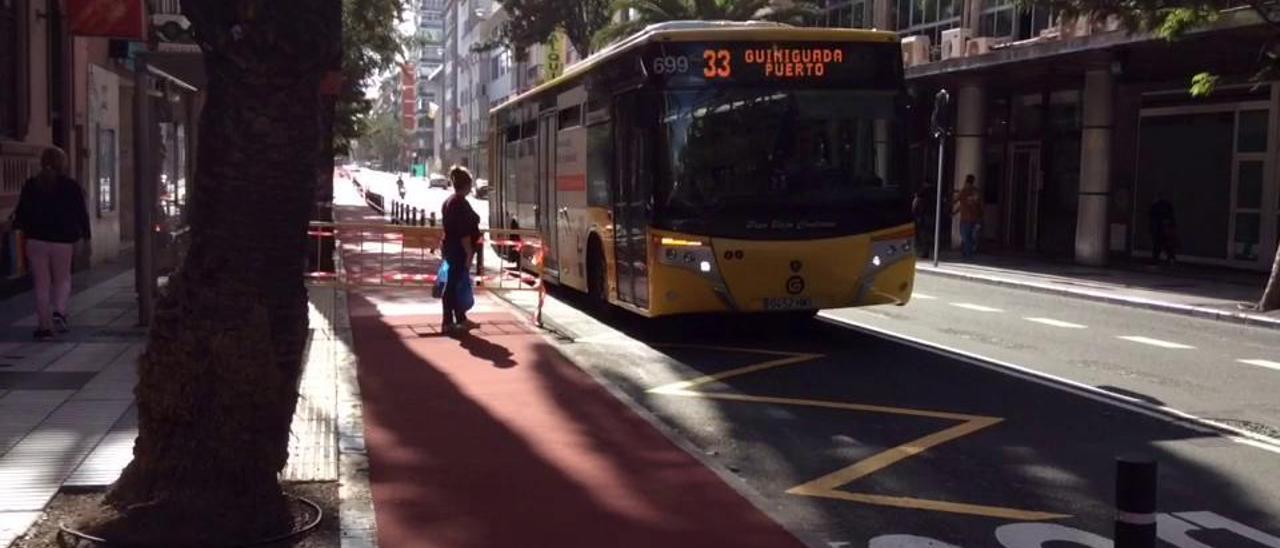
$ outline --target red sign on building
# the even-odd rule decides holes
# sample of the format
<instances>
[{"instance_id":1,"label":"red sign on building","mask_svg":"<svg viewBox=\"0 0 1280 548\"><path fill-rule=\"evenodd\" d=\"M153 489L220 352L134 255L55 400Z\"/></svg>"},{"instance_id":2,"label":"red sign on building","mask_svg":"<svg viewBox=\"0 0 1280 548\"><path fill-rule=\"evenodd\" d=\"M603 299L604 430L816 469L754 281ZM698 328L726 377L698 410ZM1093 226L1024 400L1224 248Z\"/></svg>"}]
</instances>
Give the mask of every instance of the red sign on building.
<instances>
[{"instance_id":1,"label":"red sign on building","mask_svg":"<svg viewBox=\"0 0 1280 548\"><path fill-rule=\"evenodd\" d=\"M404 131L409 132L417 131L417 95L416 66L410 62L402 66L401 78L402 120L402 127Z\"/></svg>"},{"instance_id":2,"label":"red sign on building","mask_svg":"<svg viewBox=\"0 0 1280 548\"><path fill-rule=\"evenodd\" d=\"M67 0L67 5L71 31L73 35L106 37L142 41L147 40L147 21L144 0Z\"/></svg>"}]
</instances>

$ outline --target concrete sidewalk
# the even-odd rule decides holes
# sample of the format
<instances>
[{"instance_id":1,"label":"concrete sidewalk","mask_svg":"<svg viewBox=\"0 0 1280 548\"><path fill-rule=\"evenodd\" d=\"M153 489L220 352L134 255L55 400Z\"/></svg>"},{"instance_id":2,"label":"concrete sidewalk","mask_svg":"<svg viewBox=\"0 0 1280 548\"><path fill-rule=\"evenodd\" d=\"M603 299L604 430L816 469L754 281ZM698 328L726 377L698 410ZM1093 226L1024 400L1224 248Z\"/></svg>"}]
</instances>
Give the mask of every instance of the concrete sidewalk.
<instances>
[{"instance_id":1,"label":"concrete sidewalk","mask_svg":"<svg viewBox=\"0 0 1280 548\"><path fill-rule=\"evenodd\" d=\"M0 302L0 548L8 547L38 519L49 502L63 487L104 488L116 479L132 457L133 442L137 435L137 416L133 392L137 382L136 364L146 345L146 330L136 326L138 317L132 269L110 266L76 275L70 313L72 331L52 341L34 342L31 337L36 322L30 292ZM283 481L333 481L339 479L338 442L341 418L352 424L350 405L339 410L339 402L351 400L340 388L344 368L352 370L350 385L354 383L345 298L333 289L314 288L311 295L312 336L290 443L290 457ZM351 525L343 546L363 546L359 524Z\"/></svg>"},{"instance_id":2,"label":"concrete sidewalk","mask_svg":"<svg viewBox=\"0 0 1280 548\"><path fill-rule=\"evenodd\" d=\"M1280 312L1260 313L1247 309L1259 300L1266 281L1266 274L1204 267L1179 265L1171 267L1132 265L1103 268L1035 260L1025 257L982 255L969 259L961 259L958 254L944 253L937 268L929 259L918 259L917 270L926 275L937 275L983 283L1063 295L1121 305L1271 328L1280 329Z\"/></svg>"}]
</instances>

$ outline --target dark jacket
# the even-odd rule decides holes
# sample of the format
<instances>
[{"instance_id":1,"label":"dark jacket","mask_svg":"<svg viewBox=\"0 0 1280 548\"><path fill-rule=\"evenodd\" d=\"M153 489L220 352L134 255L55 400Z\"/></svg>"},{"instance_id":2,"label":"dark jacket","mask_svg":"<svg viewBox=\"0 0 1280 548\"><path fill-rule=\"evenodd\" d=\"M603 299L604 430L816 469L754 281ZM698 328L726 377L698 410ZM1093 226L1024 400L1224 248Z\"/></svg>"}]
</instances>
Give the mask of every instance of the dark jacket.
<instances>
[{"instance_id":1,"label":"dark jacket","mask_svg":"<svg viewBox=\"0 0 1280 548\"><path fill-rule=\"evenodd\" d=\"M479 217L466 199L455 193L447 198L442 206L442 218L444 231L443 256L448 261L460 261L465 260L466 255L463 243L466 239L476 243L480 235L479 228Z\"/></svg>"},{"instance_id":2,"label":"dark jacket","mask_svg":"<svg viewBox=\"0 0 1280 548\"><path fill-rule=\"evenodd\" d=\"M83 191L73 179L59 175L52 181L45 180L38 176L27 181L22 188L18 204L13 216L14 228L22 230L26 238L57 243L73 243L91 237L90 223Z\"/></svg>"}]
</instances>

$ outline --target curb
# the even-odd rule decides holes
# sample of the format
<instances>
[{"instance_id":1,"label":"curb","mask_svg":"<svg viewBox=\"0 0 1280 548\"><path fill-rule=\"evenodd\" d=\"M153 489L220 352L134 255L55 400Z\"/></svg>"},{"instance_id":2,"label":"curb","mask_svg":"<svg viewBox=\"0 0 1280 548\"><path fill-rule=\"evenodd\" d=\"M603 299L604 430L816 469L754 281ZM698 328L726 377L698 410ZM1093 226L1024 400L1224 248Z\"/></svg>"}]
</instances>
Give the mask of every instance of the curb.
<instances>
[{"instance_id":1,"label":"curb","mask_svg":"<svg viewBox=\"0 0 1280 548\"><path fill-rule=\"evenodd\" d=\"M1048 284L1018 280L997 276L966 273L944 267L934 267L917 264L917 272L997 286L1071 297L1117 305L1246 325L1262 328L1280 330L1280 318L1272 318L1260 315L1241 312L1234 312L1190 305L1184 305L1136 297L1110 294L1081 289L1065 288Z\"/></svg>"}]
</instances>

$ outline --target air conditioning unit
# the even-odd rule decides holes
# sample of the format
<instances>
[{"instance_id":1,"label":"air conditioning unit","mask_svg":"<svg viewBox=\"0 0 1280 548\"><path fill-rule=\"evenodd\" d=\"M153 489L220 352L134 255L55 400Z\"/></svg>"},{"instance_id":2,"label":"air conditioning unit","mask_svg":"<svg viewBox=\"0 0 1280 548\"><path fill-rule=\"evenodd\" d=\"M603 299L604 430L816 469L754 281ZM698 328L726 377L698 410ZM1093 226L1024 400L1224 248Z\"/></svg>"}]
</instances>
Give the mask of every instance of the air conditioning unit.
<instances>
[{"instance_id":1,"label":"air conditioning unit","mask_svg":"<svg viewBox=\"0 0 1280 548\"><path fill-rule=\"evenodd\" d=\"M916 35L903 38L901 43L903 58L903 65L909 67L927 63L929 62L930 40L928 36L920 35Z\"/></svg>"},{"instance_id":2,"label":"air conditioning unit","mask_svg":"<svg viewBox=\"0 0 1280 548\"><path fill-rule=\"evenodd\" d=\"M1091 35L1093 24L1090 16L1086 15L1081 15L1071 19L1064 20L1060 23L1062 27L1062 36L1066 38L1081 37Z\"/></svg>"},{"instance_id":3,"label":"air conditioning unit","mask_svg":"<svg viewBox=\"0 0 1280 548\"><path fill-rule=\"evenodd\" d=\"M965 56L968 57L982 55L989 53L994 45L999 45L997 39L990 37L977 37L969 40L966 45Z\"/></svg>"},{"instance_id":4,"label":"air conditioning unit","mask_svg":"<svg viewBox=\"0 0 1280 548\"><path fill-rule=\"evenodd\" d=\"M966 42L971 37L971 33L970 29L964 28L954 28L943 31L941 37L941 59L945 60L964 56Z\"/></svg>"},{"instance_id":5,"label":"air conditioning unit","mask_svg":"<svg viewBox=\"0 0 1280 548\"><path fill-rule=\"evenodd\" d=\"M1118 16L1112 15L1106 18L1105 20L1100 22L1100 31L1105 32L1111 32L1123 30L1123 22Z\"/></svg>"}]
</instances>

